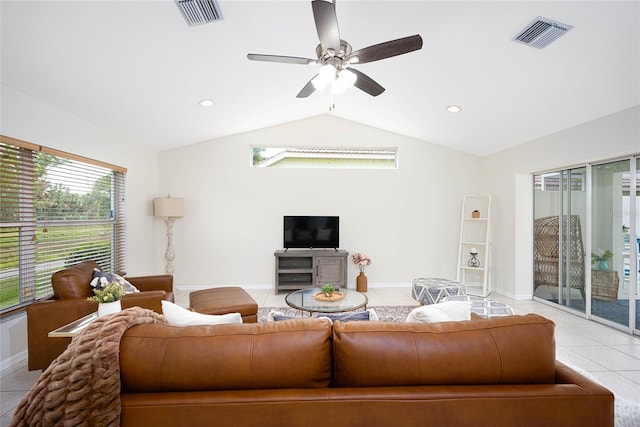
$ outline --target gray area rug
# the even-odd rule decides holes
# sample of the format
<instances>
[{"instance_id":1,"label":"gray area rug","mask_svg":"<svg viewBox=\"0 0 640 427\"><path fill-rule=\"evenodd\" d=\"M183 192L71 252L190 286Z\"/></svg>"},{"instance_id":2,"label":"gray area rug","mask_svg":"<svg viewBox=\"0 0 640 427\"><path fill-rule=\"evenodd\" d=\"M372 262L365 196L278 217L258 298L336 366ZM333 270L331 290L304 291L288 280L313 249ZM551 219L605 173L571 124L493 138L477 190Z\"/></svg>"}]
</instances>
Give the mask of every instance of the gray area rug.
<instances>
[{"instance_id":1,"label":"gray area rug","mask_svg":"<svg viewBox=\"0 0 640 427\"><path fill-rule=\"evenodd\" d=\"M371 306L367 308L374 309L380 321L404 322L406 319L410 311L418 306ZM308 313L288 307L260 307L258 310L258 322L263 323L267 321L267 314L272 310L278 311L288 316L308 316Z\"/></svg>"}]
</instances>

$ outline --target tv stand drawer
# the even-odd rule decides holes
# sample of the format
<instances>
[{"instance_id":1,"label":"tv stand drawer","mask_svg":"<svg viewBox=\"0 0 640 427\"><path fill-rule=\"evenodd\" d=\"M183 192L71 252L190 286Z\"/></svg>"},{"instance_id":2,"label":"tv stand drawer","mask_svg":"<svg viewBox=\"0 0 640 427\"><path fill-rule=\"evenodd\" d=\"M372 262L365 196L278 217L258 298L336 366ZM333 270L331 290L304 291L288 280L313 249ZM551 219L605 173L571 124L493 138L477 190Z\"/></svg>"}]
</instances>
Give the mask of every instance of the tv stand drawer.
<instances>
[{"instance_id":1,"label":"tv stand drawer","mask_svg":"<svg viewBox=\"0 0 640 427\"><path fill-rule=\"evenodd\" d=\"M280 257L278 261L279 264L278 267L280 270L293 269L313 269L313 257Z\"/></svg>"}]
</instances>

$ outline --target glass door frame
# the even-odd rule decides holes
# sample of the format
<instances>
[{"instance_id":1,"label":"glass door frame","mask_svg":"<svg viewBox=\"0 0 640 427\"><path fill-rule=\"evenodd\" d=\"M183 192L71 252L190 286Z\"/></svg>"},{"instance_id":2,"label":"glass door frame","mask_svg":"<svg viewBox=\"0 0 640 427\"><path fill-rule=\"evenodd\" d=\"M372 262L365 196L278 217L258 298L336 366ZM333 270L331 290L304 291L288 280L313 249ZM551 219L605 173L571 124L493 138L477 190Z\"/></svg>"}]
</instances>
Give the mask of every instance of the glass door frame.
<instances>
[{"instance_id":1,"label":"glass door frame","mask_svg":"<svg viewBox=\"0 0 640 427\"><path fill-rule=\"evenodd\" d=\"M640 171L638 167L640 164L640 153L630 157L630 217L636 219L631 221L629 229L630 236L630 244L629 252L630 260L629 264L630 272L629 282L635 286L630 286L630 321L629 327L635 335L640 335L640 322L635 323L639 317L636 311L637 305L636 301L640 299L640 214L637 210L640 188L638 188L638 177L640 177ZM633 235L636 239L631 239ZM635 256L632 255L635 251ZM634 292L631 292L632 287Z\"/></svg>"}]
</instances>

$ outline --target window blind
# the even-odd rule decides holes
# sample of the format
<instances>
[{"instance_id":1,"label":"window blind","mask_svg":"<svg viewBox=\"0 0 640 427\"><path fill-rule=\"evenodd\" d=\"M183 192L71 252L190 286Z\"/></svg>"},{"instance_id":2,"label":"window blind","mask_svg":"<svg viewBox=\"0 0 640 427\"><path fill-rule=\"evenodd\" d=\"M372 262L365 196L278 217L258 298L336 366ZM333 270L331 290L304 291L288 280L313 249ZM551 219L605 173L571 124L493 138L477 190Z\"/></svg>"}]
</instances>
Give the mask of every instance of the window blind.
<instances>
[{"instance_id":1,"label":"window blind","mask_svg":"<svg viewBox=\"0 0 640 427\"><path fill-rule=\"evenodd\" d=\"M52 294L50 279L52 273L85 260L94 260L105 270L125 274L125 169L20 141L4 137L0 142L0 193L2 200L0 211L0 310L4 311Z\"/></svg>"}]
</instances>

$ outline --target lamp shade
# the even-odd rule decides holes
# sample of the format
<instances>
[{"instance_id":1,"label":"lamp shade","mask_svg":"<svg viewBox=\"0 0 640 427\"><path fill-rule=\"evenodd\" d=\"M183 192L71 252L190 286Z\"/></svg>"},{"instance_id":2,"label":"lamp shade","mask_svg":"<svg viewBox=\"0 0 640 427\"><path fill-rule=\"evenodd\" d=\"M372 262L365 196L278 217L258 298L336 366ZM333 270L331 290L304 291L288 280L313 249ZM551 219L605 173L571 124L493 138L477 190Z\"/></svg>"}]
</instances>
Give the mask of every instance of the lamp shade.
<instances>
[{"instance_id":1,"label":"lamp shade","mask_svg":"<svg viewBox=\"0 0 640 427\"><path fill-rule=\"evenodd\" d=\"M179 198L168 197L164 198L153 198L154 214L155 217L183 217L184 209L184 198Z\"/></svg>"}]
</instances>

